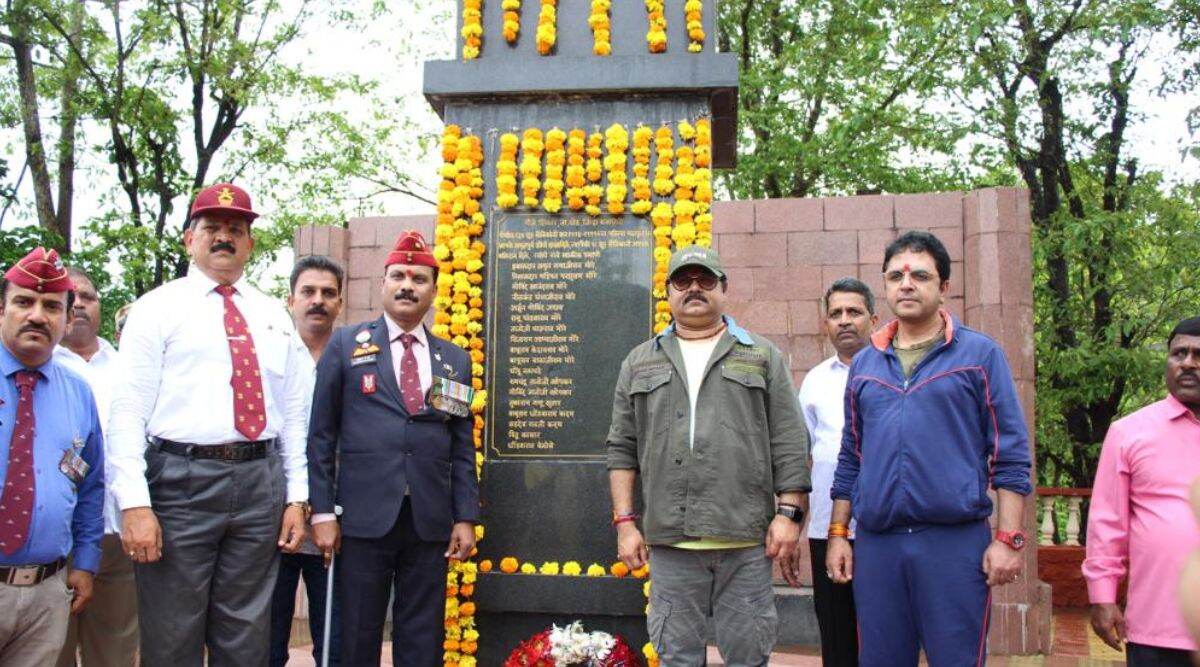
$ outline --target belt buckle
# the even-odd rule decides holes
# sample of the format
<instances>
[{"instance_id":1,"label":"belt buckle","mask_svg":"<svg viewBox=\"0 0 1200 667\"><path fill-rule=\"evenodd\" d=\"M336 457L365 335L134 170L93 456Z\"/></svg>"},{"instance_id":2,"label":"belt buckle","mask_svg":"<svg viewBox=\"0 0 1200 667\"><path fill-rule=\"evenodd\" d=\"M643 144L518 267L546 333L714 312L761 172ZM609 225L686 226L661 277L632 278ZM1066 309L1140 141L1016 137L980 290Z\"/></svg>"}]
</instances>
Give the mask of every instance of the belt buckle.
<instances>
[{"instance_id":1,"label":"belt buckle","mask_svg":"<svg viewBox=\"0 0 1200 667\"><path fill-rule=\"evenodd\" d=\"M28 567L17 567L12 570L9 578L12 585L19 586L30 586L38 583L37 579L41 569L41 566L30 566Z\"/></svg>"}]
</instances>

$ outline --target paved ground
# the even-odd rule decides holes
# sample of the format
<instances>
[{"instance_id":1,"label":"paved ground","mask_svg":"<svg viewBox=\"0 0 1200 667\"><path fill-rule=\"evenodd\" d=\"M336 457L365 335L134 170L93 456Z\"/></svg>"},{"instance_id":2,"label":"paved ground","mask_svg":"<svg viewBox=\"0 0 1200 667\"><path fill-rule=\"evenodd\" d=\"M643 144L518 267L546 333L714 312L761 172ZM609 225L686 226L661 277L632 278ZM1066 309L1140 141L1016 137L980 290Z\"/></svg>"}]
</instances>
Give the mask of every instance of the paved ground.
<instances>
[{"instance_id":1,"label":"paved ground","mask_svg":"<svg viewBox=\"0 0 1200 667\"><path fill-rule=\"evenodd\" d=\"M997 657L989 659L988 664L997 667L1113 667L1125 664L1123 655L1104 645L1089 629L1086 610L1069 610L1057 612L1054 617L1052 630L1053 642L1053 654L1048 656L1016 657ZM819 667L821 663L815 648L809 647L783 648L772 656L770 664L774 667ZM288 662L289 667L314 667L314 662L311 655L311 646L292 647L292 659ZM720 667L724 665L714 647L709 650L709 666ZM384 661L380 664L391 667L389 642L383 649Z\"/></svg>"}]
</instances>

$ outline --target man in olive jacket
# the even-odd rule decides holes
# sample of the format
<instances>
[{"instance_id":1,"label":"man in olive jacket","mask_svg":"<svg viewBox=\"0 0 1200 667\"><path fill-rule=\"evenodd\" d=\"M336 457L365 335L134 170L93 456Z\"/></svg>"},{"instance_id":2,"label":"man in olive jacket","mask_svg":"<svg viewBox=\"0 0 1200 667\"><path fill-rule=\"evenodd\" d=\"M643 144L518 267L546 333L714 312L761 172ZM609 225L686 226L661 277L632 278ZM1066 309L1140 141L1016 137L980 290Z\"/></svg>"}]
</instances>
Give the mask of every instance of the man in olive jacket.
<instances>
[{"instance_id":1,"label":"man in olive jacket","mask_svg":"<svg viewBox=\"0 0 1200 667\"><path fill-rule=\"evenodd\" d=\"M766 665L775 640L777 620L771 582L771 559L784 563L797 546L810 484L807 431L797 402L786 358L771 342L740 328L725 312L727 280L716 251L692 245L674 253L668 267L668 300L675 323L659 335L634 349L624 360L617 383L607 450L619 558L632 569L654 561L648 627L651 642L666 666L705 664L706 617L713 616L718 647L726 664L735 667ZM634 506L634 486L639 473L642 478L645 538L639 528Z\"/></svg>"}]
</instances>

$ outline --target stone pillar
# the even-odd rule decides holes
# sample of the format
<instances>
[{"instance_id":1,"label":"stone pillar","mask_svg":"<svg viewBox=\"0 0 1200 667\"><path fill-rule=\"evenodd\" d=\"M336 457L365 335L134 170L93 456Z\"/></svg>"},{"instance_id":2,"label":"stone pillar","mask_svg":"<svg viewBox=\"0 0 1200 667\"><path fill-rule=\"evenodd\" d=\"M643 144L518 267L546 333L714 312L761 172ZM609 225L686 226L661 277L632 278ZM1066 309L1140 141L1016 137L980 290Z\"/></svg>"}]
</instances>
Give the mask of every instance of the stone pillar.
<instances>
[{"instance_id":1,"label":"stone pillar","mask_svg":"<svg viewBox=\"0 0 1200 667\"><path fill-rule=\"evenodd\" d=\"M967 325L989 335L1002 345L1012 371L1030 435L1031 457L1034 451L1035 387L1031 230L1028 192L1018 188L991 188L968 193L964 200L965 304ZM991 653L1006 654L1048 653L1050 649L1051 588L1038 578L1036 496L1030 496L1026 501L1024 527L1031 540L1024 552L1024 575L1019 582L995 589L988 646Z\"/></svg>"}]
</instances>

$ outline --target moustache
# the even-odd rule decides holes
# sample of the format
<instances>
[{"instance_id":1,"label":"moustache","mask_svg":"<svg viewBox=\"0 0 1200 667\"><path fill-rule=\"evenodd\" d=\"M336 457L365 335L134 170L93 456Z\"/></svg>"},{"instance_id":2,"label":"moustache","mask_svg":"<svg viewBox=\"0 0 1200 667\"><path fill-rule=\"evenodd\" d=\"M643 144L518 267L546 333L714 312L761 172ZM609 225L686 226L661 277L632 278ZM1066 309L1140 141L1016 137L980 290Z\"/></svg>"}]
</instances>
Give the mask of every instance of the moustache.
<instances>
[{"instance_id":1,"label":"moustache","mask_svg":"<svg viewBox=\"0 0 1200 667\"><path fill-rule=\"evenodd\" d=\"M394 299L398 301L403 300L408 301L413 303L417 303L418 301L417 297L411 292L407 291L404 291L397 293Z\"/></svg>"},{"instance_id":2,"label":"moustache","mask_svg":"<svg viewBox=\"0 0 1200 667\"><path fill-rule=\"evenodd\" d=\"M1178 379L1190 378L1196 381L1200 381L1200 375L1194 372L1188 371L1179 372Z\"/></svg>"},{"instance_id":3,"label":"moustache","mask_svg":"<svg viewBox=\"0 0 1200 667\"><path fill-rule=\"evenodd\" d=\"M309 309L306 314L309 315L320 315L327 316L328 314L327 310L323 306L318 305Z\"/></svg>"},{"instance_id":4,"label":"moustache","mask_svg":"<svg viewBox=\"0 0 1200 667\"><path fill-rule=\"evenodd\" d=\"M226 251L230 253L235 253L236 250L232 243L226 242L217 242L210 247L210 253L214 253L222 250Z\"/></svg>"},{"instance_id":5,"label":"moustache","mask_svg":"<svg viewBox=\"0 0 1200 667\"><path fill-rule=\"evenodd\" d=\"M82 310L76 310L72 312L72 319L78 319L88 321L90 321L90 317Z\"/></svg>"},{"instance_id":6,"label":"moustache","mask_svg":"<svg viewBox=\"0 0 1200 667\"><path fill-rule=\"evenodd\" d=\"M18 334L22 334L28 332L37 332L49 337L51 336L48 328L41 325L30 324L22 327L18 330Z\"/></svg>"},{"instance_id":7,"label":"moustache","mask_svg":"<svg viewBox=\"0 0 1200 667\"><path fill-rule=\"evenodd\" d=\"M688 294L684 301L685 304L697 300L707 303L708 300L703 294L696 292Z\"/></svg>"}]
</instances>

